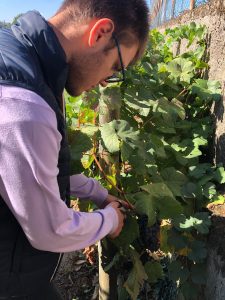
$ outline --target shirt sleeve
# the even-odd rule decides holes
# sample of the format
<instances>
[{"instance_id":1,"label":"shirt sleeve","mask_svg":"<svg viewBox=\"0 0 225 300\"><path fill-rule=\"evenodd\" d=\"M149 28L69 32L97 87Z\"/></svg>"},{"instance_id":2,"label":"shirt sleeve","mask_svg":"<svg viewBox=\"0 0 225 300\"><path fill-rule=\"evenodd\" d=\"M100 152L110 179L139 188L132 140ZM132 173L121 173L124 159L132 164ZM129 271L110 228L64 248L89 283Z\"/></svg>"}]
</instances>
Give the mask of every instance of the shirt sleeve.
<instances>
[{"instance_id":1,"label":"shirt sleeve","mask_svg":"<svg viewBox=\"0 0 225 300\"><path fill-rule=\"evenodd\" d=\"M61 136L56 128L56 120L54 112L48 107L39 105L32 103L32 98L28 101L17 99L1 97L0 103L0 193L8 206L16 218L33 247L42 250L56 252L68 252L84 248L94 243L115 230L118 225L118 220L117 213L112 207L108 206L104 209L95 211L91 213L77 212L67 207L60 197L57 181L58 170L57 165L58 155ZM38 97L34 92L32 97ZM39 102L44 100L39 97Z\"/></svg>"},{"instance_id":2,"label":"shirt sleeve","mask_svg":"<svg viewBox=\"0 0 225 300\"><path fill-rule=\"evenodd\" d=\"M96 205L100 207L106 199L108 195L108 191L100 185L98 181L93 178L89 178L82 174L78 174L70 177L70 187L71 195L75 196L81 199L89 199L93 200Z\"/></svg>"}]
</instances>

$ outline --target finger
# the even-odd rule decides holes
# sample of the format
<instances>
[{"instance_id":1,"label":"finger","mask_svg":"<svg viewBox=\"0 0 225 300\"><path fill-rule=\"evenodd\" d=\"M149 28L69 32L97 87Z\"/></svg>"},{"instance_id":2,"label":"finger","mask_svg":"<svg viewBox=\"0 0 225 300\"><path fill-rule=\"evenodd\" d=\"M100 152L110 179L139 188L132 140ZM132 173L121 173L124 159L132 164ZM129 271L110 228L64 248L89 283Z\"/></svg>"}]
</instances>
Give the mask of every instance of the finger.
<instances>
[{"instance_id":1,"label":"finger","mask_svg":"<svg viewBox=\"0 0 225 300\"><path fill-rule=\"evenodd\" d=\"M118 203L119 203L119 207L127 208L128 209L129 208L129 204L122 200L119 199L115 201Z\"/></svg>"},{"instance_id":2,"label":"finger","mask_svg":"<svg viewBox=\"0 0 225 300\"><path fill-rule=\"evenodd\" d=\"M115 201L118 202L119 202L121 206L122 206L128 209L134 209L134 206L127 202L123 200L119 199Z\"/></svg>"},{"instance_id":3,"label":"finger","mask_svg":"<svg viewBox=\"0 0 225 300\"><path fill-rule=\"evenodd\" d=\"M134 210L134 207L131 203L125 202L127 207L129 208L127 209L130 209Z\"/></svg>"},{"instance_id":4,"label":"finger","mask_svg":"<svg viewBox=\"0 0 225 300\"><path fill-rule=\"evenodd\" d=\"M122 207L121 206L121 204L119 202L115 201L113 202L112 202L108 205L116 208Z\"/></svg>"},{"instance_id":5,"label":"finger","mask_svg":"<svg viewBox=\"0 0 225 300\"><path fill-rule=\"evenodd\" d=\"M119 210L124 214L126 214L126 209L123 207L119 207Z\"/></svg>"},{"instance_id":6,"label":"finger","mask_svg":"<svg viewBox=\"0 0 225 300\"><path fill-rule=\"evenodd\" d=\"M116 203L118 203L118 207L120 208L123 207L122 202L118 199L117 201L116 199Z\"/></svg>"}]
</instances>

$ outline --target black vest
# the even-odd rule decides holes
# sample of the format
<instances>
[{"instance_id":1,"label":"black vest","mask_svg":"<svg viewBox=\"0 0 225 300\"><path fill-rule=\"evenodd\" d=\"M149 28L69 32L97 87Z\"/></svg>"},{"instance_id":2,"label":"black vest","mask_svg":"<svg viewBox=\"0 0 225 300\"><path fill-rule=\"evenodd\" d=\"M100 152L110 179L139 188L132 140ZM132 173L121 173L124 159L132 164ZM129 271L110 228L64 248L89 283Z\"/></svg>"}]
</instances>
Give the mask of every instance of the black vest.
<instances>
[{"instance_id":1,"label":"black vest","mask_svg":"<svg viewBox=\"0 0 225 300\"><path fill-rule=\"evenodd\" d=\"M33 11L23 15L11 29L0 29L0 84L21 87L33 91L42 97L55 112L56 114L58 130L62 136L61 147L58 159L58 166L59 170L58 181L61 197L65 201L69 204L69 174L70 158L66 135L65 120L62 111L62 96L68 71L68 67L65 54L54 32L45 20L41 17L39 13ZM37 250L31 246L20 226L0 195L0 296L20 295L38 293L50 280L56 268L59 258L59 254L55 253Z\"/></svg>"}]
</instances>

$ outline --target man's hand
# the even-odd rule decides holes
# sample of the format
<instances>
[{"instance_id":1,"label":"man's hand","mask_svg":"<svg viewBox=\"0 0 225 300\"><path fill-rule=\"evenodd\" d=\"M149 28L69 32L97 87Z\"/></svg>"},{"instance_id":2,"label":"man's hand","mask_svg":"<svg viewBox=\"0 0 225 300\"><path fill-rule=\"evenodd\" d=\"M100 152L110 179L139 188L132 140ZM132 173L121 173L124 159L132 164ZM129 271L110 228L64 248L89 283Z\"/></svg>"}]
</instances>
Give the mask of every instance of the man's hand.
<instances>
[{"instance_id":1,"label":"man's hand","mask_svg":"<svg viewBox=\"0 0 225 300\"><path fill-rule=\"evenodd\" d=\"M109 234L109 237L113 239L117 237L120 233L124 225L125 214L121 211L121 204L118 202L115 201L111 203L110 202L109 206L113 207L115 210L117 214L118 218L118 225L116 229L113 233Z\"/></svg>"},{"instance_id":2,"label":"man's hand","mask_svg":"<svg viewBox=\"0 0 225 300\"><path fill-rule=\"evenodd\" d=\"M133 209L133 205L132 207L130 204L123 200L119 199L119 198L109 194L106 199L103 203L101 207L99 208L104 208L109 204L117 202L121 204L119 205L123 207L126 209Z\"/></svg>"}]
</instances>

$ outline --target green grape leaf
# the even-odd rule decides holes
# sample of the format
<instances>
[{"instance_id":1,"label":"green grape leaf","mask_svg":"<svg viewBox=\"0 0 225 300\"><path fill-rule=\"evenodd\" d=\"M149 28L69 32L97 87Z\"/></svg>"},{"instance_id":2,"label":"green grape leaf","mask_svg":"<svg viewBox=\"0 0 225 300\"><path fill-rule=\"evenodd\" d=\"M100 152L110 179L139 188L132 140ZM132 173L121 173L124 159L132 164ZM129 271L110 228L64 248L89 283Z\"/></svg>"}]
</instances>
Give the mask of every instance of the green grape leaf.
<instances>
[{"instance_id":1,"label":"green grape leaf","mask_svg":"<svg viewBox=\"0 0 225 300\"><path fill-rule=\"evenodd\" d=\"M129 295L126 289L122 286L118 286L118 300L129 300Z\"/></svg>"},{"instance_id":2,"label":"green grape leaf","mask_svg":"<svg viewBox=\"0 0 225 300\"><path fill-rule=\"evenodd\" d=\"M197 186L196 184L192 182L189 182L185 184L182 188L182 196L186 198L195 198L196 196L197 190Z\"/></svg>"},{"instance_id":3,"label":"green grape leaf","mask_svg":"<svg viewBox=\"0 0 225 300\"><path fill-rule=\"evenodd\" d=\"M164 158L168 157L166 155L166 153L164 147L164 145L162 141L158 136L154 134L150 134L149 137L149 143L147 145L147 152L150 152L150 154L153 148L157 157Z\"/></svg>"},{"instance_id":4,"label":"green grape leaf","mask_svg":"<svg viewBox=\"0 0 225 300\"><path fill-rule=\"evenodd\" d=\"M74 174L80 173L82 172L84 168L82 164L81 165L81 160L83 157L83 153L89 153L87 152L93 148L91 147L93 147L91 138L87 135L83 133L79 130L70 130L69 133L69 140L71 156L71 173Z\"/></svg>"},{"instance_id":5,"label":"green grape leaf","mask_svg":"<svg viewBox=\"0 0 225 300\"><path fill-rule=\"evenodd\" d=\"M181 235L179 231L173 229L168 232L168 236L167 240L169 245L175 247L176 250L180 250L186 248L188 245L188 240L186 236Z\"/></svg>"},{"instance_id":6,"label":"green grape leaf","mask_svg":"<svg viewBox=\"0 0 225 300\"><path fill-rule=\"evenodd\" d=\"M178 113L176 114L181 118L179 119L185 120L186 114L185 110L183 106L182 102L181 102L178 100L174 98L171 102L174 112Z\"/></svg>"},{"instance_id":7,"label":"green grape leaf","mask_svg":"<svg viewBox=\"0 0 225 300\"><path fill-rule=\"evenodd\" d=\"M73 159L81 159L82 155L82 153L92 149L92 141L90 137L79 130L74 130L69 132L69 140L72 156Z\"/></svg>"},{"instance_id":8,"label":"green grape leaf","mask_svg":"<svg viewBox=\"0 0 225 300\"><path fill-rule=\"evenodd\" d=\"M210 218L208 213L203 213L196 213L193 217L191 216L185 220L186 221L180 223L179 226L182 229L186 229L190 231L193 229L196 229L199 233L204 234L208 234L209 232L209 227L211 224Z\"/></svg>"},{"instance_id":9,"label":"green grape leaf","mask_svg":"<svg viewBox=\"0 0 225 300\"><path fill-rule=\"evenodd\" d=\"M167 66L167 70L170 74L170 78L175 79L179 78L180 82L184 82L185 83L190 84L191 79L193 76L194 67L193 63L189 60L184 58L179 57L177 58L176 58L170 62L169 62Z\"/></svg>"},{"instance_id":10,"label":"green grape leaf","mask_svg":"<svg viewBox=\"0 0 225 300\"><path fill-rule=\"evenodd\" d=\"M197 300L199 299L198 295L199 291L199 289L198 285L195 285L193 288L193 284L191 284L187 281L183 283L180 287L180 291L182 296L181 295L181 299L190 300Z\"/></svg>"},{"instance_id":11,"label":"green grape leaf","mask_svg":"<svg viewBox=\"0 0 225 300\"><path fill-rule=\"evenodd\" d=\"M206 139L202 137L197 137L193 139L194 140L190 142L190 140L188 141L187 142L188 147L186 151L186 155L185 157L190 159L196 157L201 156L202 152L199 150L199 146L206 146L208 143Z\"/></svg>"},{"instance_id":12,"label":"green grape leaf","mask_svg":"<svg viewBox=\"0 0 225 300\"><path fill-rule=\"evenodd\" d=\"M214 174L214 177L218 183L222 184L225 183L225 172L224 167L220 167L218 168L217 168Z\"/></svg>"},{"instance_id":13,"label":"green grape leaf","mask_svg":"<svg viewBox=\"0 0 225 300\"><path fill-rule=\"evenodd\" d=\"M156 221L156 210L154 201L150 195L146 193L142 192L141 192L135 195L136 204L135 202L135 207L136 211L140 214L146 214L148 217L148 226L152 226Z\"/></svg>"},{"instance_id":14,"label":"green grape leaf","mask_svg":"<svg viewBox=\"0 0 225 300\"><path fill-rule=\"evenodd\" d=\"M89 154L88 151L86 155L85 153L81 159L81 162L84 168L85 169L89 169L94 161L94 157L91 152L92 152L94 151L89 151Z\"/></svg>"},{"instance_id":15,"label":"green grape leaf","mask_svg":"<svg viewBox=\"0 0 225 300\"><path fill-rule=\"evenodd\" d=\"M181 189L184 184L188 181L188 179L184 174L172 167L169 167L160 172L160 173L166 184L173 193L174 196L181 196Z\"/></svg>"},{"instance_id":16,"label":"green grape leaf","mask_svg":"<svg viewBox=\"0 0 225 300\"><path fill-rule=\"evenodd\" d=\"M120 149L120 141L116 132L112 124L113 123L105 123L100 129L102 138L105 146L108 150L109 152L114 153L119 151Z\"/></svg>"},{"instance_id":17,"label":"green grape leaf","mask_svg":"<svg viewBox=\"0 0 225 300\"><path fill-rule=\"evenodd\" d=\"M197 179L199 179L205 175L210 169L211 171L211 165L207 163L203 163L205 164L199 164L196 166L190 166L189 169L189 175Z\"/></svg>"},{"instance_id":18,"label":"green grape leaf","mask_svg":"<svg viewBox=\"0 0 225 300\"><path fill-rule=\"evenodd\" d=\"M175 98L170 101L165 97L161 97L156 101L153 102L153 112L157 113L161 113L164 117L169 115L173 118L179 116L179 118L184 119L185 117L185 110L182 103L176 99Z\"/></svg>"},{"instance_id":19,"label":"green grape leaf","mask_svg":"<svg viewBox=\"0 0 225 300\"><path fill-rule=\"evenodd\" d=\"M206 146L208 143L207 139L206 139L203 137L197 137L193 139L194 146L196 147L199 146L197 147L202 146Z\"/></svg>"},{"instance_id":20,"label":"green grape leaf","mask_svg":"<svg viewBox=\"0 0 225 300\"><path fill-rule=\"evenodd\" d=\"M167 186L165 183L154 183L140 187L145 191L151 196L154 201L154 205L158 211L158 215L160 219L165 219L174 217L182 213L183 209L180 203L176 200L171 191Z\"/></svg>"},{"instance_id":21,"label":"green grape leaf","mask_svg":"<svg viewBox=\"0 0 225 300\"><path fill-rule=\"evenodd\" d=\"M188 277L190 276L190 272L189 271L186 267L182 265L180 261L172 261L168 266L168 270L169 278L175 282L180 281L181 285L182 284L187 281Z\"/></svg>"},{"instance_id":22,"label":"green grape leaf","mask_svg":"<svg viewBox=\"0 0 225 300\"><path fill-rule=\"evenodd\" d=\"M147 73L151 73L153 69L152 65L151 64L147 62L143 62L142 65L145 70Z\"/></svg>"},{"instance_id":23,"label":"green grape leaf","mask_svg":"<svg viewBox=\"0 0 225 300\"><path fill-rule=\"evenodd\" d=\"M204 259L205 259L207 255L207 251L205 245L205 243L201 241L195 240L197 241L193 241L190 245L191 252L188 254L188 258L196 262L200 262Z\"/></svg>"},{"instance_id":24,"label":"green grape leaf","mask_svg":"<svg viewBox=\"0 0 225 300\"><path fill-rule=\"evenodd\" d=\"M92 125L83 125L85 126L81 126L80 129L82 133L88 135L86 136L92 137L98 132L99 128L99 127Z\"/></svg>"},{"instance_id":25,"label":"green grape leaf","mask_svg":"<svg viewBox=\"0 0 225 300\"><path fill-rule=\"evenodd\" d=\"M151 283L156 283L158 280L163 278L164 276L163 268L162 267L160 263L156 261L150 261L152 262L147 262L144 267L145 269L145 271L148 277L148 281Z\"/></svg>"},{"instance_id":26,"label":"green grape leaf","mask_svg":"<svg viewBox=\"0 0 225 300\"><path fill-rule=\"evenodd\" d=\"M217 101L221 99L221 92L220 83L217 81L212 81L201 79L196 79L192 86L191 85L190 91L191 93L196 95L198 96L205 101Z\"/></svg>"},{"instance_id":27,"label":"green grape leaf","mask_svg":"<svg viewBox=\"0 0 225 300\"><path fill-rule=\"evenodd\" d=\"M148 279L148 277L145 271L144 267L141 262L138 253L134 250L130 250L130 253L133 264L133 267L130 273L129 274L128 278L124 285L132 300L136 300L143 285L144 281Z\"/></svg>"},{"instance_id":28,"label":"green grape leaf","mask_svg":"<svg viewBox=\"0 0 225 300\"><path fill-rule=\"evenodd\" d=\"M209 182L205 184L203 188L203 194L206 198L211 199L212 199L215 194L216 196L216 187L214 183L210 182Z\"/></svg>"},{"instance_id":29,"label":"green grape leaf","mask_svg":"<svg viewBox=\"0 0 225 300\"><path fill-rule=\"evenodd\" d=\"M194 283L198 285L202 285L206 283L206 278L207 272L206 265L204 264L195 264L191 266L191 278L193 282Z\"/></svg>"},{"instance_id":30,"label":"green grape leaf","mask_svg":"<svg viewBox=\"0 0 225 300\"><path fill-rule=\"evenodd\" d=\"M129 143L123 142L121 144L121 156L123 161L126 162L124 161L129 161L129 158L132 156L134 149Z\"/></svg>"},{"instance_id":31,"label":"green grape leaf","mask_svg":"<svg viewBox=\"0 0 225 300\"><path fill-rule=\"evenodd\" d=\"M107 272L120 261L120 256L118 252L117 251L116 255L114 255L113 259L111 261L108 265L104 266L104 271Z\"/></svg>"},{"instance_id":32,"label":"green grape leaf","mask_svg":"<svg viewBox=\"0 0 225 300\"><path fill-rule=\"evenodd\" d=\"M139 227L136 218L133 217L128 215L125 221L125 223L123 229L118 237L114 239L113 240L112 242L118 247L125 247L127 248L139 235Z\"/></svg>"},{"instance_id":33,"label":"green grape leaf","mask_svg":"<svg viewBox=\"0 0 225 300\"><path fill-rule=\"evenodd\" d=\"M149 184L141 186L141 189L145 191L150 195L156 198L167 197L174 198L174 197L171 191L167 186L165 183L151 183L153 184Z\"/></svg>"},{"instance_id":34,"label":"green grape leaf","mask_svg":"<svg viewBox=\"0 0 225 300\"><path fill-rule=\"evenodd\" d=\"M194 147L193 150L190 151L185 157L189 159L201 156L202 154L202 152L197 148L199 147Z\"/></svg>"},{"instance_id":35,"label":"green grape leaf","mask_svg":"<svg viewBox=\"0 0 225 300\"><path fill-rule=\"evenodd\" d=\"M114 121L104 124L100 129L103 142L108 151L112 153L118 152L120 150L120 146L121 142L122 141L126 142L132 145L137 143L138 139L139 139L138 135L138 131L134 131L127 121L123 120L114 120Z\"/></svg>"},{"instance_id":36,"label":"green grape leaf","mask_svg":"<svg viewBox=\"0 0 225 300\"><path fill-rule=\"evenodd\" d=\"M150 111L150 105L148 99L142 99L142 97L138 96L136 91L135 93L135 91L131 89L132 90L127 90L124 96L124 100L127 106L135 110L142 116L148 116L148 115Z\"/></svg>"}]
</instances>

